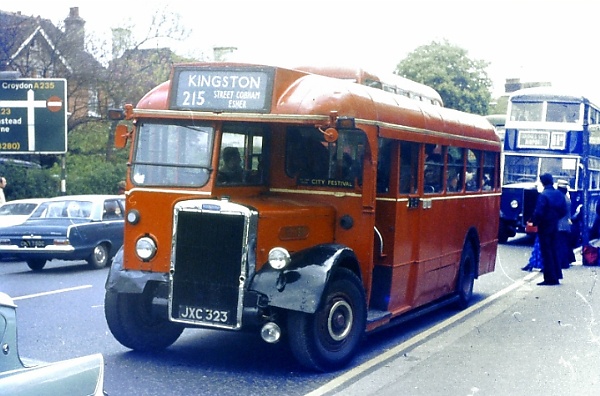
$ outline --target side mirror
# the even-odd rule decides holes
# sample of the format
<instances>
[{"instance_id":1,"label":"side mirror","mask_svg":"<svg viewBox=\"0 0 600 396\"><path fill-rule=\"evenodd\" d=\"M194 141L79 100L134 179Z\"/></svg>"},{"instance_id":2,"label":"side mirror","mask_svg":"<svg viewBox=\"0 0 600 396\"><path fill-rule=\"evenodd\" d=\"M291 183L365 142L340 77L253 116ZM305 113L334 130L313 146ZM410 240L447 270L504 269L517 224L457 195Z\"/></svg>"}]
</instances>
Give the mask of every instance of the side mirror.
<instances>
[{"instance_id":1,"label":"side mirror","mask_svg":"<svg viewBox=\"0 0 600 396\"><path fill-rule=\"evenodd\" d=\"M115 148L121 149L126 147L127 142L129 135L129 131L127 125L123 124L118 124L115 129L114 144Z\"/></svg>"},{"instance_id":2,"label":"side mirror","mask_svg":"<svg viewBox=\"0 0 600 396\"><path fill-rule=\"evenodd\" d=\"M125 119L125 114L124 110L120 109L108 109L108 119L115 121L117 121Z\"/></svg>"}]
</instances>

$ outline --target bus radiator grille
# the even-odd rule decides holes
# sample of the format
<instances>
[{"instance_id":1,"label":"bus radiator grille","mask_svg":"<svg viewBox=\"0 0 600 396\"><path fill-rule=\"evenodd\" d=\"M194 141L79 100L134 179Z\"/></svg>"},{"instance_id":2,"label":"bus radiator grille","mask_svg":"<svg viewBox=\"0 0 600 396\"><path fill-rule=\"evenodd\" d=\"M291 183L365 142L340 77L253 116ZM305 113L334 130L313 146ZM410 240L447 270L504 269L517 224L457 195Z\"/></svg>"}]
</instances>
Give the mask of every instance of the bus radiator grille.
<instances>
[{"instance_id":1,"label":"bus radiator grille","mask_svg":"<svg viewBox=\"0 0 600 396\"><path fill-rule=\"evenodd\" d=\"M241 215L187 211L181 211L177 214L174 262L171 284L171 318L176 321L215 327L238 328L241 324L238 319L238 313L241 308L240 280L244 256L244 237L245 217Z\"/></svg>"}]
</instances>

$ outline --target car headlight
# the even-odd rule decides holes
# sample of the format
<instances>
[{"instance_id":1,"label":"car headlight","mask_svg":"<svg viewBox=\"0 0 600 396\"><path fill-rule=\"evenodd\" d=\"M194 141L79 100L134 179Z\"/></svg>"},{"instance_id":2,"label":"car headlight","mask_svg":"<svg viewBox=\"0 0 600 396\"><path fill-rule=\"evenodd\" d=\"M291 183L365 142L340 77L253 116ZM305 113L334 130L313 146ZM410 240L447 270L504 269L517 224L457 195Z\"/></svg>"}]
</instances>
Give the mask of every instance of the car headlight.
<instances>
[{"instance_id":1,"label":"car headlight","mask_svg":"<svg viewBox=\"0 0 600 396\"><path fill-rule=\"evenodd\" d=\"M512 200L510 203L511 208L515 209L518 208L519 204L517 200Z\"/></svg>"},{"instance_id":2,"label":"car headlight","mask_svg":"<svg viewBox=\"0 0 600 396\"><path fill-rule=\"evenodd\" d=\"M144 261L148 261L155 256L157 249L156 243L152 238L148 237L143 237L136 241L135 249L137 256Z\"/></svg>"},{"instance_id":3,"label":"car headlight","mask_svg":"<svg viewBox=\"0 0 600 396\"><path fill-rule=\"evenodd\" d=\"M278 247L274 247L276 248L271 249L268 255L268 261L272 268L277 269L275 270L280 270L286 267L290 262L290 255L288 251L284 248Z\"/></svg>"}]
</instances>

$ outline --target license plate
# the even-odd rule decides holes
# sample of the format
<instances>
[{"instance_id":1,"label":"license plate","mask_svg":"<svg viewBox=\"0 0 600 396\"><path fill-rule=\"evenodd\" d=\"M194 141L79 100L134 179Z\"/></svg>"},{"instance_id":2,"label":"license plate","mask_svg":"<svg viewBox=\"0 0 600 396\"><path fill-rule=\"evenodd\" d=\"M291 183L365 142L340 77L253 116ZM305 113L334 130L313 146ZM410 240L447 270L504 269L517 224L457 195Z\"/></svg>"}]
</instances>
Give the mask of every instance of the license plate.
<instances>
[{"instance_id":1,"label":"license plate","mask_svg":"<svg viewBox=\"0 0 600 396\"><path fill-rule=\"evenodd\" d=\"M45 242L42 240L22 240L21 243L21 247L28 248L41 248L45 247Z\"/></svg>"},{"instance_id":2,"label":"license plate","mask_svg":"<svg viewBox=\"0 0 600 396\"><path fill-rule=\"evenodd\" d=\"M207 308L190 306L186 305L179 305L179 318L182 319L208 323L227 323L230 319L230 311L226 310L218 310Z\"/></svg>"}]
</instances>

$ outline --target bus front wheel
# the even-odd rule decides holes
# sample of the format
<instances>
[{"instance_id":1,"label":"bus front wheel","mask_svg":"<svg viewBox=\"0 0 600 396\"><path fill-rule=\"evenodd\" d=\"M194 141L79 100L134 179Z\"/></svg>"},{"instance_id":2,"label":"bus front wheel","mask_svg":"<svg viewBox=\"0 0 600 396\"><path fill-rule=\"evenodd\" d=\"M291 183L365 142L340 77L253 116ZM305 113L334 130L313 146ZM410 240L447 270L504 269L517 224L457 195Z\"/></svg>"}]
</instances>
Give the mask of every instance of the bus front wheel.
<instances>
[{"instance_id":1,"label":"bus front wheel","mask_svg":"<svg viewBox=\"0 0 600 396\"><path fill-rule=\"evenodd\" d=\"M118 293L108 290L105 295L105 315L109 329L115 338L123 345L134 350L150 352L164 349L174 343L182 333L184 327L152 314L151 297L148 292L137 294Z\"/></svg>"},{"instance_id":2,"label":"bus front wheel","mask_svg":"<svg viewBox=\"0 0 600 396\"><path fill-rule=\"evenodd\" d=\"M366 302L365 293L360 279L350 270L339 268L332 276L326 289L320 306L314 314L293 311L288 314L288 328L290 347L297 360L305 367L320 371L327 371L336 369L345 365L352 359L358 348L365 331L366 321Z\"/></svg>"}]
</instances>

